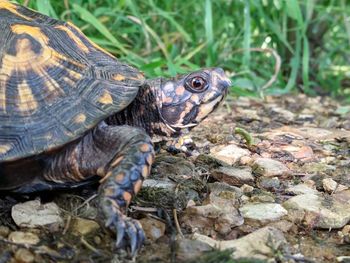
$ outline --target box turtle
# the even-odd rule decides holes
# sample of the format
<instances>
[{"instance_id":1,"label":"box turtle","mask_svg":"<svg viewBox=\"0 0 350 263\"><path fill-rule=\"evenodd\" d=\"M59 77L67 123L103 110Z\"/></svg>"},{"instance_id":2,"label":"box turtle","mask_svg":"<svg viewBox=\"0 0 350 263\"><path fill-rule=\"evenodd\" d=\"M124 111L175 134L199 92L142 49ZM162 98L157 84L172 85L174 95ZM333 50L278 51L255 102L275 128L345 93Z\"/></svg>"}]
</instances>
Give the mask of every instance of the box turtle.
<instances>
[{"instance_id":1,"label":"box turtle","mask_svg":"<svg viewBox=\"0 0 350 263\"><path fill-rule=\"evenodd\" d=\"M77 28L72 23L56 20L19 5L13 4L8 1L0 0L0 190L21 193L77 187L91 180L99 180L100 186L98 192L100 213L106 226L117 234L116 247L128 245L133 253L139 249L144 239L144 234L139 222L126 216L126 210L132 198L140 189L143 181L149 174L154 157L154 151L150 136L157 135L175 137L195 126L217 107L226 95L230 82L221 68L206 69L168 79L163 78L145 79L141 71L121 62L92 42Z\"/></svg>"}]
</instances>

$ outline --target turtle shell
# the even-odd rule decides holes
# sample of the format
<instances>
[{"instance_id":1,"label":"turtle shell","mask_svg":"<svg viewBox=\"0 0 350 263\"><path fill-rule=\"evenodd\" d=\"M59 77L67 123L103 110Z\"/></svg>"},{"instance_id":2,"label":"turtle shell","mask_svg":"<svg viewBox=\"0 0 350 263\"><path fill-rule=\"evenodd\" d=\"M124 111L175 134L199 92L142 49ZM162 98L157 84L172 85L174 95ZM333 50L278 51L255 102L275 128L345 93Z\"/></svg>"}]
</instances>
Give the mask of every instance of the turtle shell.
<instances>
[{"instance_id":1,"label":"turtle shell","mask_svg":"<svg viewBox=\"0 0 350 263\"><path fill-rule=\"evenodd\" d=\"M0 0L0 149L0 162L11 161L52 150L78 138L105 118L125 108L136 96L139 88L144 82L144 77L137 69L122 63L93 43L78 29L72 24L56 20L21 6L13 4L7 1Z\"/></svg>"}]
</instances>

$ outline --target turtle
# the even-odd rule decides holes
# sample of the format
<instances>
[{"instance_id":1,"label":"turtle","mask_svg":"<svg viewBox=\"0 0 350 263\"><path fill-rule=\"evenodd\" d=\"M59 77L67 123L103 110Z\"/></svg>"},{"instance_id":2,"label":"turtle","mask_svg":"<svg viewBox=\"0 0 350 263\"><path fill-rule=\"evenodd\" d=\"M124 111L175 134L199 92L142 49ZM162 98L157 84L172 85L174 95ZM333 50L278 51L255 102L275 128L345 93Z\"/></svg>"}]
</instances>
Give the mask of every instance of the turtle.
<instances>
[{"instance_id":1,"label":"turtle","mask_svg":"<svg viewBox=\"0 0 350 263\"><path fill-rule=\"evenodd\" d=\"M186 74L182 74L169 78L159 77L147 79L140 70L119 60L91 41L72 23L54 19L23 6L4 0L0 1L0 192L6 192L24 194L57 189L67 189L84 186L88 182L94 181L99 183L98 194L99 214L106 227L116 234L116 247L128 247L133 255L139 250L146 237L138 220L127 217L127 209L132 199L140 189L143 181L149 174L155 155L152 137L177 138L192 129L210 114L224 100L231 83L222 68L205 68Z\"/></svg>"}]
</instances>

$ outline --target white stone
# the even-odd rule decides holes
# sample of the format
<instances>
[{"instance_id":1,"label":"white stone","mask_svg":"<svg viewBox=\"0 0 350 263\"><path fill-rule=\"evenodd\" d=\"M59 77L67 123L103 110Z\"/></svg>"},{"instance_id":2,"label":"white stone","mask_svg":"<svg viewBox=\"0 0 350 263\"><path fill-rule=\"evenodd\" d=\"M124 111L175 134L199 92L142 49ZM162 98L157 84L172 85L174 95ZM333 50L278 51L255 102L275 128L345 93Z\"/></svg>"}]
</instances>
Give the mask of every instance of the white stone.
<instances>
[{"instance_id":1,"label":"white stone","mask_svg":"<svg viewBox=\"0 0 350 263\"><path fill-rule=\"evenodd\" d=\"M32 200L34 201L29 201L22 203L17 204L12 207L11 214L12 217L17 226L22 227L27 227L31 228L40 227L56 224L54 225L63 225L63 220L60 214L60 209L56 204L52 202L43 204L38 200Z\"/></svg>"},{"instance_id":2,"label":"white stone","mask_svg":"<svg viewBox=\"0 0 350 263\"><path fill-rule=\"evenodd\" d=\"M249 203L244 205L239 209L242 214L244 218L249 219L255 220L263 222L268 221L275 221L288 214L287 210L283 208L280 204L272 203Z\"/></svg>"}]
</instances>

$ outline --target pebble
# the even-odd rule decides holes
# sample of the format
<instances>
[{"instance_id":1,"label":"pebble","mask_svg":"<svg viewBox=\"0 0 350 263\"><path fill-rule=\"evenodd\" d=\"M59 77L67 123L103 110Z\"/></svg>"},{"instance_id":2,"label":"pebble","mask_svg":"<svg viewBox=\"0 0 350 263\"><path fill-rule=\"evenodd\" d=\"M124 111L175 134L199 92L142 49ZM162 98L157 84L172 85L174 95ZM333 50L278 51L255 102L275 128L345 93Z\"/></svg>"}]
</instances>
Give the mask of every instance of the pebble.
<instances>
[{"instance_id":1,"label":"pebble","mask_svg":"<svg viewBox=\"0 0 350 263\"><path fill-rule=\"evenodd\" d=\"M275 248L283 249L288 244L282 232L275 228L267 226L257 230L243 237L236 239L232 240L218 241L207 236L196 233L193 234L193 239L202 241L203 242L214 248L221 250L231 249L233 251L232 256L235 259L241 258L258 259L267 259L269 255L275 254Z\"/></svg>"},{"instance_id":2,"label":"pebble","mask_svg":"<svg viewBox=\"0 0 350 263\"><path fill-rule=\"evenodd\" d=\"M275 160L268 158L258 158L254 161L253 166L253 172L257 174L258 175L269 177L276 177L284 175L289 174L289 169L282 163L276 160Z\"/></svg>"},{"instance_id":3,"label":"pebble","mask_svg":"<svg viewBox=\"0 0 350 263\"><path fill-rule=\"evenodd\" d=\"M139 221L141 224L146 236L148 240L153 241L155 241L161 237L164 236L166 227L165 223L155 219L146 217L139 220Z\"/></svg>"},{"instance_id":4,"label":"pebble","mask_svg":"<svg viewBox=\"0 0 350 263\"><path fill-rule=\"evenodd\" d=\"M331 229L332 228L340 228L344 226L350 219L350 207L348 203L344 202L340 202L332 196L323 197L318 195L310 194L304 194L295 196L283 203L284 208L288 209L288 212L293 210L300 211L304 213L304 222L309 226L317 228Z\"/></svg>"},{"instance_id":5,"label":"pebble","mask_svg":"<svg viewBox=\"0 0 350 263\"><path fill-rule=\"evenodd\" d=\"M16 262L21 263L29 263L34 262L35 257L32 252L24 248L20 248L16 250L15 255Z\"/></svg>"},{"instance_id":6,"label":"pebble","mask_svg":"<svg viewBox=\"0 0 350 263\"><path fill-rule=\"evenodd\" d=\"M282 217L288 214L287 210L283 208L280 204L272 203L249 203L244 205L239 209L245 219L249 219L263 223L279 220Z\"/></svg>"},{"instance_id":7,"label":"pebble","mask_svg":"<svg viewBox=\"0 0 350 263\"><path fill-rule=\"evenodd\" d=\"M211 149L211 155L215 158L229 165L233 165L236 163L238 163L243 156L250 156L250 152L248 150L241 148L236 145L232 144L225 146L224 147L220 146L215 147Z\"/></svg>"},{"instance_id":8,"label":"pebble","mask_svg":"<svg viewBox=\"0 0 350 263\"><path fill-rule=\"evenodd\" d=\"M26 227L31 228L48 226L52 227L54 225L58 227L63 225L63 220L60 214L60 209L56 204L52 202L43 204L38 200L33 200L22 203L17 204L12 207L11 214L12 217L17 226L22 227Z\"/></svg>"},{"instance_id":9,"label":"pebble","mask_svg":"<svg viewBox=\"0 0 350 263\"><path fill-rule=\"evenodd\" d=\"M348 189L348 187L344 185L340 184L337 183L337 182L330 178L326 178L322 180L323 189L328 193L339 192Z\"/></svg>"},{"instance_id":10,"label":"pebble","mask_svg":"<svg viewBox=\"0 0 350 263\"><path fill-rule=\"evenodd\" d=\"M287 193L292 193L296 195L305 194L319 194L319 193L314 187L310 186L307 184L296 184L298 185L289 186L286 190Z\"/></svg>"},{"instance_id":11,"label":"pebble","mask_svg":"<svg viewBox=\"0 0 350 263\"><path fill-rule=\"evenodd\" d=\"M249 167L240 168L227 166L222 166L218 168L213 170L211 174L213 178L221 182L224 182L230 185L238 186L242 186L244 184L253 184L254 182L254 176L253 176L251 168Z\"/></svg>"},{"instance_id":12,"label":"pebble","mask_svg":"<svg viewBox=\"0 0 350 263\"><path fill-rule=\"evenodd\" d=\"M0 228L0 237L4 237L5 238L9 235L10 231L9 227L1 225Z\"/></svg>"},{"instance_id":13,"label":"pebble","mask_svg":"<svg viewBox=\"0 0 350 263\"><path fill-rule=\"evenodd\" d=\"M34 245L38 244L40 240L38 236L37 235L30 232L14 231L9 234L8 239L10 241L19 244L23 244Z\"/></svg>"},{"instance_id":14,"label":"pebble","mask_svg":"<svg viewBox=\"0 0 350 263\"><path fill-rule=\"evenodd\" d=\"M81 218L77 217L79 218L75 218L72 223L72 229L74 233L81 235L86 235L91 233L97 231L100 227L98 223L92 220Z\"/></svg>"}]
</instances>

